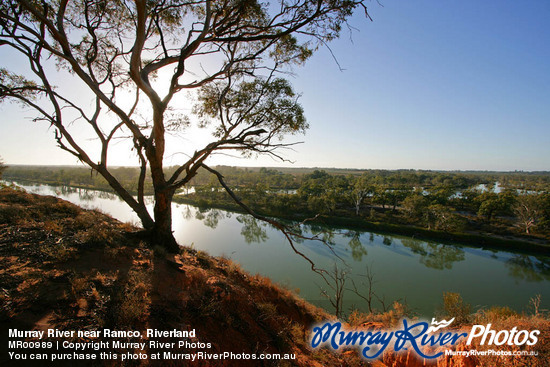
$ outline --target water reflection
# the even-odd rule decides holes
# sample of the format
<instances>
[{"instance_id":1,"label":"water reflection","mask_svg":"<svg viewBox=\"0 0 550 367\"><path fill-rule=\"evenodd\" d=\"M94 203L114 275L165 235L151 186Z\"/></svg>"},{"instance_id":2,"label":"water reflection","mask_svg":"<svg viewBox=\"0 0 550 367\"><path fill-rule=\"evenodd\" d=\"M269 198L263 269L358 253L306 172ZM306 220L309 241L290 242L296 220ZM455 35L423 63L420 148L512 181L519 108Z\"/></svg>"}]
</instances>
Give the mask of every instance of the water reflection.
<instances>
[{"instance_id":1,"label":"water reflection","mask_svg":"<svg viewBox=\"0 0 550 367\"><path fill-rule=\"evenodd\" d=\"M405 239L401 239L401 243L408 248L414 253L420 255L420 263L424 264L426 267L439 270L448 269L452 269L453 263L465 260L464 250L461 248L456 246L445 244L439 244L417 240L410 238Z\"/></svg>"},{"instance_id":2,"label":"water reflection","mask_svg":"<svg viewBox=\"0 0 550 367\"><path fill-rule=\"evenodd\" d=\"M98 196L99 198L99 192L101 191L93 191L83 190L79 190L77 191L78 195L78 198L83 201L88 201L86 202L94 201Z\"/></svg>"},{"instance_id":3,"label":"water reflection","mask_svg":"<svg viewBox=\"0 0 550 367\"><path fill-rule=\"evenodd\" d=\"M244 224L240 232L244 239L247 244L264 242L269 238L266 231L267 223L260 221L253 217L248 215L238 215L236 218L239 223Z\"/></svg>"},{"instance_id":4,"label":"water reflection","mask_svg":"<svg viewBox=\"0 0 550 367\"><path fill-rule=\"evenodd\" d=\"M358 231L349 231L343 235L348 238L350 238L348 245L351 250L351 254L353 259L358 262L362 261L363 256L367 256L367 250L361 242L360 238L362 233Z\"/></svg>"},{"instance_id":5,"label":"water reflection","mask_svg":"<svg viewBox=\"0 0 550 367\"><path fill-rule=\"evenodd\" d=\"M73 193L75 193L77 190L78 189L67 186L61 186L59 190L61 194L66 195Z\"/></svg>"},{"instance_id":6,"label":"water reflection","mask_svg":"<svg viewBox=\"0 0 550 367\"><path fill-rule=\"evenodd\" d=\"M189 220L193 218L193 211L192 211L190 206L186 205L185 205L182 210L182 215L185 220Z\"/></svg>"},{"instance_id":7,"label":"water reflection","mask_svg":"<svg viewBox=\"0 0 550 367\"><path fill-rule=\"evenodd\" d=\"M308 231L312 235L319 239L323 242L330 246L336 246L335 237L336 233L327 227L322 225L316 224L310 224L312 223L302 226L307 234Z\"/></svg>"},{"instance_id":8,"label":"water reflection","mask_svg":"<svg viewBox=\"0 0 550 367\"><path fill-rule=\"evenodd\" d=\"M51 190L53 190L57 196L68 196L73 194L77 195L79 200L85 202L92 202L98 199L113 200L122 200L119 196L113 193L105 191L100 191L92 190L81 188L76 188L68 186L61 186L56 188Z\"/></svg>"},{"instance_id":9,"label":"water reflection","mask_svg":"<svg viewBox=\"0 0 550 367\"><path fill-rule=\"evenodd\" d=\"M367 233L355 230L349 230L341 232L332 231L322 225L310 224L287 223L298 236L293 237L294 243L303 245L316 254L328 258L332 258L336 255L344 259L349 256L357 262L362 262L368 257L368 250L361 240L361 236ZM381 244L391 247L401 255L410 256L414 254L419 256L419 263L430 269L441 270L452 270L454 263L465 261L465 252L463 248L458 246L423 241L411 238L401 238L397 242L392 236L383 235ZM485 256L505 263L511 277L531 282L550 281L550 260L525 255L517 254L512 257L499 258L496 251ZM268 224L249 215L238 214L235 219L242 225L240 233L246 244L261 243L269 241ZM182 216L186 219L196 218L209 228L216 229L222 220L231 218L231 213L222 210L198 208L193 210L191 206L186 206L181 209ZM368 240L371 245L375 243L375 236L371 231L368 236ZM316 237L321 241L311 241L305 240L299 237Z\"/></svg>"},{"instance_id":10,"label":"water reflection","mask_svg":"<svg viewBox=\"0 0 550 367\"><path fill-rule=\"evenodd\" d=\"M208 228L216 229L220 221L226 218L230 218L230 214L231 213L216 209L205 209L199 208L195 214L195 218L202 221Z\"/></svg>"},{"instance_id":11,"label":"water reflection","mask_svg":"<svg viewBox=\"0 0 550 367\"><path fill-rule=\"evenodd\" d=\"M515 254L511 259L507 260L506 265L509 270L509 275L517 279L525 280L531 282L550 281L550 259L540 258L534 258L536 257L520 254Z\"/></svg>"}]
</instances>

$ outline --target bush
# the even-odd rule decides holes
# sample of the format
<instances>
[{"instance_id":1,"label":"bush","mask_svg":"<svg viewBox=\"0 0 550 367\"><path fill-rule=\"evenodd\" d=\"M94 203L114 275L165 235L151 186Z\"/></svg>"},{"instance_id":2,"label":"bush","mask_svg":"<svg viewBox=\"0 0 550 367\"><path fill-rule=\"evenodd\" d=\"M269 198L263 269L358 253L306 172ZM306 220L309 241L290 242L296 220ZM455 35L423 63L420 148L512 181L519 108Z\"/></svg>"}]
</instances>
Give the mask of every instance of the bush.
<instances>
[{"instance_id":1,"label":"bush","mask_svg":"<svg viewBox=\"0 0 550 367\"><path fill-rule=\"evenodd\" d=\"M410 319L415 317L414 313L405 302L394 301L390 309L380 312L365 313L358 310L353 310L348 317L348 323L352 326L357 327L355 326L370 325L376 327L393 327L399 324L402 319L406 318Z\"/></svg>"},{"instance_id":2,"label":"bush","mask_svg":"<svg viewBox=\"0 0 550 367\"><path fill-rule=\"evenodd\" d=\"M506 320L510 318L519 316L517 312L506 306L494 306L486 310L481 310L475 314L475 323L492 323L498 320Z\"/></svg>"},{"instance_id":3,"label":"bush","mask_svg":"<svg viewBox=\"0 0 550 367\"><path fill-rule=\"evenodd\" d=\"M465 303L460 294L451 292L446 292L443 296L443 306L444 312L446 317L451 318L455 318L454 324L457 325L463 324L468 322L470 317L471 309L471 304Z\"/></svg>"}]
</instances>

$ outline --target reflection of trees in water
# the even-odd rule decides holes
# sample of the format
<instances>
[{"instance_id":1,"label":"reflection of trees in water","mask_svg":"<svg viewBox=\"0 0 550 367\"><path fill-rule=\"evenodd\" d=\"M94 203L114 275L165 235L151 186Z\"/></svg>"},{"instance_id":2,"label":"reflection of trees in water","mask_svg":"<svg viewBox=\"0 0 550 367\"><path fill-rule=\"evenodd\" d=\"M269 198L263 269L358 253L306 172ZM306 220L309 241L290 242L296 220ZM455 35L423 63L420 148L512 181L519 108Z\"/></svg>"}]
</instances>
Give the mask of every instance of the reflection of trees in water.
<instances>
[{"instance_id":1,"label":"reflection of trees in water","mask_svg":"<svg viewBox=\"0 0 550 367\"><path fill-rule=\"evenodd\" d=\"M391 237L384 236L383 239L383 244L387 246L391 246L393 241Z\"/></svg>"},{"instance_id":2,"label":"reflection of trees in water","mask_svg":"<svg viewBox=\"0 0 550 367\"><path fill-rule=\"evenodd\" d=\"M97 199L102 199L114 201L117 200L122 201L122 199L117 195L113 193L105 191L92 190L88 189L80 188L75 188L67 186L63 186L59 189L61 194L66 195L73 194L77 194L80 201L88 202L93 201Z\"/></svg>"},{"instance_id":3,"label":"reflection of trees in water","mask_svg":"<svg viewBox=\"0 0 550 367\"><path fill-rule=\"evenodd\" d=\"M525 280L531 282L539 282L545 280L550 280L550 259L536 257L520 254L515 254L511 259L507 260L506 265L509 270L509 275L517 279Z\"/></svg>"},{"instance_id":4,"label":"reflection of trees in water","mask_svg":"<svg viewBox=\"0 0 550 367\"><path fill-rule=\"evenodd\" d=\"M84 189L78 189L78 194L79 200L88 202L93 201L97 198L97 191L93 191Z\"/></svg>"},{"instance_id":5,"label":"reflection of trees in water","mask_svg":"<svg viewBox=\"0 0 550 367\"><path fill-rule=\"evenodd\" d=\"M118 199L119 201L123 201L122 200L118 195L108 192L102 191L98 191L97 193L97 197L103 199L114 200Z\"/></svg>"},{"instance_id":6,"label":"reflection of trees in water","mask_svg":"<svg viewBox=\"0 0 550 367\"><path fill-rule=\"evenodd\" d=\"M198 209L195 214L195 218L202 221L207 226L215 230L219 223L220 219L224 219L226 217L225 212L217 209Z\"/></svg>"},{"instance_id":7,"label":"reflection of trees in water","mask_svg":"<svg viewBox=\"0 0 550 367\"><path fill-rule=\"evenodd\" d=\"M266 223L262 222L251 216L247 215L240 215L235 218L244 225L241 230L241 234L247 244L254 243L254 242L258 243L265 242L268 238L268 236L265 229L267 225Z\"/></svg>"},{"instance_id":8,"label":"reflection of trees in water","mask_svg":"<svg viewBox=\"0 0 550 367\"><path fill-rule=\"evenodd\" d=\"M420 255L420 263L424 264L427 267L440 270L445 269L451 269L454 262L456 262L465 260L464 250L458 247L450 245L439 244L412 239L401 239L402 244L416 254Z\"/></svg>"},{"instance_id":9,"label":"reflection of trees in water","mask_svg":"<svg viewBox=\"0 0 550 367\"><path fill-rule=\"evenodd\" d=\"M193 218L193 212L190 207L189 205L185 205L181 211L182 213L182 215L185 220L189 220Z\"/></svg>"},{"instance_id":10,"label":"reflection of trees in water","mask_svg":"<svg viewBox=\"0 0 550 367\"><path fill-rule=\"evenodd\" d=\"M61 186L59 189L61 193L61 194L66 195L73 193L74 193L78 190L77 189L69 186Z\"/></svg>"},{"instance_id":11,"label":"reflection of trees in water","mask_svg":"<svg viewBox=\"0 0 550 367\"><path fill-rule=\"evenodd\" d=\"M307 236L307 226L301 224L297 222L285 221L279 221L288 227L289 231L295 235L291 235L292 239L295 244L300 244L304 243L304 239L300 237L303 236Z\"/></svg>"},{"instance_id":12,"label":"reflection of trees in water","mask_svg":"<svg viewBox=\"0 0 550 367\"><path fill-rule=\"evenodd\" d=\"M304 232L309 232L315 237L326 243L327 245L334 246L336 245L335 240L335 232L323 226L315 224L306 224L302 226L304 227Z\"/></svg>"},{"instance_id":13,"label":"reflection of trees in water","mask_svg":"<svg viewBox=\"0 0 550 367\"><path fill-rule=\"evenodd\" d=\"M367 249L363 245L360 240L361 232L357 231L348 231L347 233L343 233L345 237L350 238L348 245L351 250L352 258L356 261L360 262L363 256L367 255Z\"/></svg>"}]
</instances>

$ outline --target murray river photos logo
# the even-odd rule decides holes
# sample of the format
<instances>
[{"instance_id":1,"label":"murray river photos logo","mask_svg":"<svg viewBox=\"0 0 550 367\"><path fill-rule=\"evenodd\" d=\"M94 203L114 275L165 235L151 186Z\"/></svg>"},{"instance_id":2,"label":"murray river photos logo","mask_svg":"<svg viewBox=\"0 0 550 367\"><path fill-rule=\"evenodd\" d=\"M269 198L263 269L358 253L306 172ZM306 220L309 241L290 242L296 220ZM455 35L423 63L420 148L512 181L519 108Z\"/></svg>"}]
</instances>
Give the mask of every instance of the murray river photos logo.
<instances>
[{"instance_id":1,"label":"murray river photos logo","mask_svg":"<svg viewBox=\"0 0 550 367\"><path fill-rule=\"evenodd\" d=\"M390 346L397 352L411 348L421 357L428 359L439 358L444 352L438 347L451 347L466 338L466 345L470 345L474 341L479 341L479 345L513 345L518 346L525 345L535 345L538 340L539 330L530 331L513 329L496 331L491 329L491 324L483 325L474 325L469 333L443 330L453 322L454 318L449 321L445 320L437 321L433 318L431 324L424 321L413 323L403 318L401 329L385 330L352 330L344 328L340 322L329 322L314 327L311 342L313 348L324 346L337 350L342 347L360 347L363 358L376 359ZM431 349L433 354L425 350Z\"/></svg>"}]
</instances>

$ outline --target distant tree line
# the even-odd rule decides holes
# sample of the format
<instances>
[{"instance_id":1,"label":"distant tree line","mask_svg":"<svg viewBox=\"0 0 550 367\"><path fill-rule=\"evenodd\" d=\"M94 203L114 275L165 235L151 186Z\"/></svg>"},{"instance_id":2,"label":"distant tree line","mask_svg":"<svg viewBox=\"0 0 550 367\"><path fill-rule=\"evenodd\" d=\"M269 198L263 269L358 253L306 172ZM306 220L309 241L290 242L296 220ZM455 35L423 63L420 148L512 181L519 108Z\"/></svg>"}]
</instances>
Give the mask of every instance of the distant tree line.
<instances>
[{"instance_id":1,"label":"distant tree line","mask_svg":"<svg viewBox=\"0 0 550 367\"><path fill-rule=\"evenodd\" d=\"M470 230L485 231L501 234L512 233L537 234L547 236L550 229L550 176L544 173L538 175L515 173L459 173L412 171L366 171L359 174L330 174L322 169L296 177L299 186L294 193L280 192L270 186L265 174L256 173L263 178L240 185L239 195L248 205L267 214L286 217L288 213L317 214L336 217L360 217L368 220L401 224L410 224L433 230L452 232L461 232ZM229 203L217 185L213 183L196 187L196 192L188 197L201 206L209 206Z\"/></svg>"},{"instance_id":2,"label":"distant tree line","mask_svg":"<svg viewBox=\"0 0 550 367\"><path fill-rule=\"evenodd\" d=\"M297 213L308 215L322 214L328 216L363 218L367 220L419 226L429 229L452 232L474 230L488 231L501 234L512 233L536 234L550 237L550 172L449 172L402 170L393 171L381 170L342 170L247 168L217 166L218 170L246 204L265 214L282 217ZM14 166L5 171L4 179L23 182L27 181L110 190L109 186L103 178L82 167L44 167ZM202 206L215 206L232 207L233 203L214 176L204 170L199 170L188 186L180 192L178 198ZM139 169L131 167L113 168L113 173L119 181L127 184L131 192L138 189L131 186L139 174ZM153 190L149 181L145 186L148 193ZM185 189L194 188L190 193Z\"/></svg>"}]
</instances>

